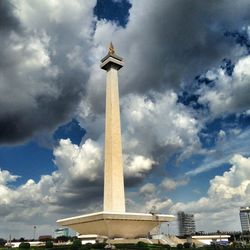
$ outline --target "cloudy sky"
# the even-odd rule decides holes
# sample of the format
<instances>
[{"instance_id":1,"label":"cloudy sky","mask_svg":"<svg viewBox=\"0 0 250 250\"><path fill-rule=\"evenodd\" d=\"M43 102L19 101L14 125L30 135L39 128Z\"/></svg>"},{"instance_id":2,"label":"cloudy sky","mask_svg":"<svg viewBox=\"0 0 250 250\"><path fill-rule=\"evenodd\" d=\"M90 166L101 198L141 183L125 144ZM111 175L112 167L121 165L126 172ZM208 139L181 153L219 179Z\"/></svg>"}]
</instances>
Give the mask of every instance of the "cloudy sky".
<instances>
[{"instance_id":1,"label":"cloudy sky","mask_svg":"<svg viewBox=\"0 0 250 250\"><path fill-rule=\"evenodd\" d=\"M56 227L56 219L102 210L103 176L103 155L105 96L105 72L99 68L100 59L106 55L109 42L113 41L118 55L124 57L125 65L119 74L126 199L127 211L148 212L154 205L160 213L176 214L180 210L195 214L197 231L240 230L239 206L250 205L250 12L250 4L248 0L201 1L197 0L143 0L139 1L115 0L2 0L0 4L0 166L0 237L7 238L9 234L17 238L22 237L33 238L33 225L37 225L37 235L51 234ZM170 231L177 232L175 223L171 223Z\"/></svg>"}]
</instances>

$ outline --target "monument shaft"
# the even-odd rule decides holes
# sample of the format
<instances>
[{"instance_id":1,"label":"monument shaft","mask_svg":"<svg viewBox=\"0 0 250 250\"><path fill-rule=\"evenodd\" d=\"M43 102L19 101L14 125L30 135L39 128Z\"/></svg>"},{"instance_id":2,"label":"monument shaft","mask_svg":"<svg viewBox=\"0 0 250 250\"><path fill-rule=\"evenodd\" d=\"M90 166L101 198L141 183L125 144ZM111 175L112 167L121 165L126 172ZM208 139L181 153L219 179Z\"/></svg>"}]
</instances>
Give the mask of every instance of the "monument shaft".
<instances>
[{"instance_id":1,"label":"monument shaft","mask_svg":"<svg viewBox=\"0 0 250 250\"><path fill-rule=\"evenodd\" d=\"M111 64L109 69L107 70L106 87L106 113L105 136L105 150L104 183L104 211L115 212L125 212L124 180L123 170L122 149L121 137L120 114L119 98L118 75L118 70L115 64Z\"/></svg>"}]
</instances>

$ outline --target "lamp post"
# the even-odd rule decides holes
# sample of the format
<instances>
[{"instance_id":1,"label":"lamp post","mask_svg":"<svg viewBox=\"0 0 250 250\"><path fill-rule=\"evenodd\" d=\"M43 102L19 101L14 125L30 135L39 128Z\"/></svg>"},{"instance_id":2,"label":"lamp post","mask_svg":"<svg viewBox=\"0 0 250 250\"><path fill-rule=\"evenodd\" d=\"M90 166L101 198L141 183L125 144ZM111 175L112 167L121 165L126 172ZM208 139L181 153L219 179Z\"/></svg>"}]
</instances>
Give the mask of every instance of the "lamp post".
<instances>
[{"instance_id":1,"label":"lamp post","mask_svg":"<svg viewBox=\"0 0 250 250\"><path fill-rule=\"evenodd\" d=\"M33 227L34 231L33 238L35 241L36 233L36 226Z\"/></svg>"}]
</instances>

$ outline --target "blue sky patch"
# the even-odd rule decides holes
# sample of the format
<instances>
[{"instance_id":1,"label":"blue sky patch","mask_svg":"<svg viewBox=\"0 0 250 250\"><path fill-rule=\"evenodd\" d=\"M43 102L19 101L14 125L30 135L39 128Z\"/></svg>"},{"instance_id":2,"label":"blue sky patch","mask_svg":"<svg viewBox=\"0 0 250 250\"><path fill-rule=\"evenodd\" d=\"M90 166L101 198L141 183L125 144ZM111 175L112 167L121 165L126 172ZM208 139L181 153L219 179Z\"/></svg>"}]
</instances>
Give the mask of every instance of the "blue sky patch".
<instances>
[{"instance_id":1,"label":"blue sky patch","mask_svg":"<svg viewBox=\"0 0 250 250\"><path fill-rule=\"evenodd\" d=\"M82 139L86 132L83 128L80 127L79 122L75 119L73 119L73 120L66 124L59 127L58 128L55 132L53 136L54 139L57 140L63 139L67 139L69 138L73 144L77 144L78 145L81 143Z\"/></svg>"},{"instance_id":2,"label":"blue sky patch","mask_svg":"<svg viewBox=\"0 0 250 250\"><path fill-rule=\"evenodd\" d=\"M100 19L104 19L118 23L120 26L125 27L128 21L129 15L129 9L131 8L131 4L126 0L104 0L106 1L101 0L97 0L97 3L94 9L94 13L97 17L100 21Z\"/></svg>"}]
</instances>

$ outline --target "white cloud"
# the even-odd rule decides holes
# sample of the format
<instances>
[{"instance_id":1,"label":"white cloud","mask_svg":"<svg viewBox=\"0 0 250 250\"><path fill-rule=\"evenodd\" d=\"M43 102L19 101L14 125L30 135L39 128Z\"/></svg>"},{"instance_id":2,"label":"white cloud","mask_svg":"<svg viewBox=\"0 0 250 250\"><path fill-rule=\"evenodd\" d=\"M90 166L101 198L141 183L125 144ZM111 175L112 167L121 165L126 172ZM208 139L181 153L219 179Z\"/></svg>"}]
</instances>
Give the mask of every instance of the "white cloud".
<instances>
[{"instance_id":1,"label":"white cloud","mask_svg":"<svg viewBox=\"0 0 250 250\"><path fill-rule=\"evenodd\" d=\"M250 182L250 158L246 158L240 155L235 155L231 160L231 164L233 165L230 170L224 173L223 176L217 176L212 180L210 182L210 187L207 195L219 198L230 199L236 198L242 201L247 200L248 190Z\"/></svg>"},{"instance_id":2,"label":"white cloud","mask_svg":"<svg viewBox=\"0 0 250 250\"><path fill-rule=\"evenodd\" d=\"M141 155L137 155L130 157L126 157L126 155L124 155L125 161L125 173L129 176L142 177L144 173L146 173L150 171L155 163L152 159L148 158L145 158L145 157Z\"/></svg>"},{"instance_id":3,"label":"white cloud","mask_svg":"<svg viewBox=\"0 0 250 250\"><path fill-rule=\"evenodd\" d=\"M90 72L90 60L91 56L90 51L93 46L91 42L94 26L95 18L93 14L93 9L96 3L96 0L84 1L80 0L64 1L53 0L49 1L25 1L21 0L12 4L12 1L6 1L1 7L1 13L8 13L8 18L14 25L4 30L0 29L1 37L0 89L1 93L0 104L3 108L0 112L0 126L5 127L5 130L1 136L1 142L16 143L24 140L40 133L51 132L60 124L69 120L73 117L80 101L85 92L84 87ZM19 124L18 129L15 124Z\"/></svg>"},{"instance_id":4,"label":"white cloud","mask_svg":"<svg viewBox=\"0 0 250 250\"><path fill-rule=\"evenodd\" d=\"M0 185L4 185L10 182L14 182L21 176L13 175L8 171L6 170L1 170L0 168Z\"/></svg>"},{"instance_id":5,"label":"white cloud","mask_svg":"<svg viewBox=\"0 0 250 250\"><path fill-rule=\"evenodd\" d=\"M146 202L144 207L143 205L144 212L148 212L147 213L154 207L155 207L157 213L162 213L167 214L169 209L170 209L173 204L172 200L168 198L164 199L156 198L152 198L154 199L148 200Z\"/></svg>"},{"instance_id":6,"label":"white cloud","mask_svg":"<svg viewBox=\"0 0 250 250\"><path fill-rule=\"evenodd\" d=\"M64 172L65 176L69 175L75 179L80 178L85 178L88 180L93 181L97 179L103 162L102 154L102 150L100 145L90 139L86 140L83 145L79 146L72 144L68 138L67 140L60 140L59 146L54 150L55 163L58 167L60 171Z\"/></svg>"},{"instance_id":7,"label":"white cloud","mask_svg":"<svg viewBox=\"0 0 250 250\"><path fill-rule=\"evenodd\" d=\"M220 130L217 137L217 140L220 142L224 140L226 135L226 132L222 130Z\"/></svg>"},{"instance_id":8,"label":"white cloud","mask_svg":"<svg viewBox=\"0 0 250 250\"><path fill-rule=\"evenodd\" d=\"M156 190L156 186L152 183L147 183L141 187L139 192L142 194L151 194L155 192Z\"/></svg>"},{"instance_id":9,"label":"white cloud","mask_svg":"<svg viewBox=\"0 0 250 250\"><path fill-rule=\"evenodd\" d=\"M193 152L197 152L200 148L200 142L197 134L201 127L199 123L194 117L192 112L183 105L177 102L177 96L175 92L171 91L167 91L161 94L153 92L150 98L146 96L132 94L124 96L121 101L122 136L125 174L128 176L136 176L141 177L152 170L156 166L162 166L169 157L175 153L179 153L178 160L182 160L190 156ZM104 115L96 114L91 113L91 109L86 102L84 108L79 110L79 119L81 123L87 130L88 136L95 139L102 144L104 128ZM105 103L104 98L102 103Z\"/></svg>"},{"instance_id":10,"label":"white cloud","mask_svg":"<svg viewBox=\"0 0 250 250\"><path fill-rule=\"evenodd\" d=\"M250 55L242 57L238 60L235 66L232 76L227 75L224 70L220 69L214 71L212 79L216 78L214 87L210 87L204 86L200 91L201 95L198 101L203 104L207 104L209 107L213 116L218 116L231 113L239 112L243 112L248 110L250 106L249 98L248 94L250 90L250 75L249 71L250 63ZM210 77L211 75L211 71L207 76Z\"/></svg>"},{"instance_id":11,"label":"white cloud","mask_svg":"<svg viewBox=\"0 0 250 250\"><path fill-rule=\"evenodd\" d=\"M86 212L91 206L92 212L94 205L96 210L100 210L100 198L102 191L102 184L100 181L100 175L102 172L102 151L97 143L89 139L79 146L72 144L68 138L67 140L60 140L59 144L54 150L55 163L58 168L50 175L42 175L37 183L31 179L24 183L16 187L8 185L11 182L15 182L18 176L10 174L7 170L0 170L0 193L1 197L0 204L0 213L1 215L0 224L3 225L12 221L17 223L26 227L28 223L43 225L52 232L54 226L56 227L55 220L62 216L61 211L66 216L65 214L74 215ZM16 237L26 236L29 233L21 231L17 233ZM2 234L4 229L0 226L0 231ZM88 200L88 204L86 206L86 200ZM42 233L49 233L45 231Z\"/></svg>"},{"instance_id":12,"label":"white cloud","mask_svg":"<svg viewBox=\"0 0 250 250\"><path fill-rule=\"evenodd\" d=\"M228 155L225 157L220 158L222 159L217 159L214 157L208 157L204 160L206 161L202 163L201 166L199 166L186 172L185 174L188 176L194 176L204 172L206 172L214 168L216 168L227 162L229 160L229 156Z\"/></svg>"},{"instance_id":13,"label":"white cloud","mask_svg":"<svg viewBox=\"0 0 250 250\"><path fill-rule=\"evenodd\" d=\"M45 1L41 2L38 0L29 0L27 1L21 0L15 3L17 8L15 10L16 14L20 19L25 26L31 30L38 29L42 27L50 28L49 27L53 28L57 25L69 26L73 29L85 29L82 33L88 34L88 30L91 26L90 24L92 21L92 10L96 3L96 0L82 1L84 0L71 0L73 1L57 0ZM82 23L81 28L79 23Z\"/></svg>"},{"instance_id":14,"label":"white cloud","mask_svg":"<svg viewBox=\"0 0 250 250\"><path fill-rule=\"evenodd\" d=\"M180 186L184 186L188 184L189 183L189 179L185 178L187 179L180 179L176 180L168 178L166 178L161 182L161 186L166 190L171 191L169 190L174 190L178 187Z\"/></svg>"},{"instance_id":15,"label":"white cloud","mask_svg":"<svg viewBox=\"0 0 250 250\"><path fill-rule=\"evenodd\" d=\"M133 152L149 157L154 157L153 159L156 163L160 164L170 156L174 152L181 151L179 158L182 159L189 155L200 147L199 140L197 134L199 130L199 123L193 116L191 112L182 105L177 103L177 97L175 93L171 91L160 94L152 93L151 99L145 96L133 95L129 95L122 100L122 122L124 145L124 150L126 154ZM160 152L161 152L165 155L163 156Z\"/></svg>"},{"instance_id":16,"label":"white cloud","mask_svg":"<svg viewBox=\"0 0 250 250\"><path fill-rule=\"evenodd\" d=\"M49 39L45 33L39 34L29 37L22 37L14 33L10 35L9 46L6 52L10 59L14 57L18 62L18 58L27 58L21 63L17 63L14 70L10 76L10 72L2 72L1 76L5 82L10 84L1 84L1 91L2 95L0 103L4 105L8 104L8 109L3 112L7 111L11 113L18 109L19 111L25 109L29 106L35 108L36 106L36 100L35 102L36 95L56 95L55 87L48 81L40 78L39 70L43 70L44 76L55 78L57 75L57 68L51 65L51 63L47 48L49 43ZM14 79L15 77L19 77L19 84L15 85L16 83ZM25 91L20 91L23 89L28 89ZM15 97L18 92L18 98ZM11 101L15 98L15 102Z\"/></svg>"}]
</instances>

